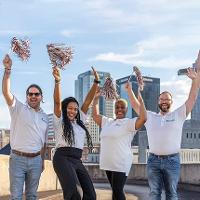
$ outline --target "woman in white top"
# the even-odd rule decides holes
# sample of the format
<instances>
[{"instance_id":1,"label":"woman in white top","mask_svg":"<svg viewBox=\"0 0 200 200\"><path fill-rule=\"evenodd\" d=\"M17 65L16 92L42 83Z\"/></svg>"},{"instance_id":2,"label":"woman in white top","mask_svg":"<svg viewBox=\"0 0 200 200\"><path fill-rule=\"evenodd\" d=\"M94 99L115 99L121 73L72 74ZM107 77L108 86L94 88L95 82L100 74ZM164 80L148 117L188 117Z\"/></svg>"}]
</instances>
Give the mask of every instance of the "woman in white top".
<instances>
[{"instance_id":1,"label":"woman in white top","mask_svg":"<svg viewBox=\"0 0 200 200\"><path fill-rule=\"evenodd\" d=\"M91 180L89 176L87 171L82 163L81 159L85 136L86 136L89 149L92 148L92 142L91 137L89 133L84 124L86 117L86 113L94 97L99 81L99 77L96 71L93 68L94 76L95 76L94 83L89 92L79 112L79 103L74 97L70 97L66 98L61 102L60 73L58 68L54 67L53 70L53 75L55 79L54 98L54 129L56 137L56 150L55 154L53 158L53 163L54 169L59 179L61 186L63 190L63 196L65 200L96 200L96 194Z\"/></svg>"},{"instance_id":2,"label":"woman in white top","mask_svg":"<svg viewBox=\"0 0 200 200\"><path fill-rule=\"evenodd\" d=\"M137 129L141 128L144 124L146 120L146 110L144 105L143 100L140 94L138 95L138 99L140 103L140 111L139 116L132 119L125 118L127 111L127 101L123 99L118 99L115 103L115 113L116 117L115 119L106 117L99 114L99 110L98 101L100 94L99 90L95 96L93 103L93 118L96 123L102 128L101 133L101 141L100 164L100 168L106 171L106 174L112 189L112 200L125 200L125 196L123 190L126 180L132 164L133 157L131 149L131 142L135 134Z\"/></svg>"}]
</instances>

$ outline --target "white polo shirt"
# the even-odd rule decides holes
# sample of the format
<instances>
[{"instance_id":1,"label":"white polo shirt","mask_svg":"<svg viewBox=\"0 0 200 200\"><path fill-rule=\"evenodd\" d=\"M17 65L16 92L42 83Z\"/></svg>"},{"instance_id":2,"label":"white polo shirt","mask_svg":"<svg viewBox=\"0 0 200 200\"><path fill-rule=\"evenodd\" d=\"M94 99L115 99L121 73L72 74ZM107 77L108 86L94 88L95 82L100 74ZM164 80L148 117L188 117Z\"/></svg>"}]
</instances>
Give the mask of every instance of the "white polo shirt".
<instances>
[{"instance_id":1,"label":"white polo shirt","mask_svg":"<svg viewBox=\"0 0 200 200\"><path fill-rule=\"evenodd\" d=\"M106 170L121 172L125 172L127 177L130 170L132 163L133 159L133 155L131 149L131 143L134 136L136 132L135 127L135 123L137 118L130 119L126 118L120 119L114 119L103 116L102 119L102 128L100 136L101 140L100 164L100 168Z\"/></svg>"},{"instance_id":2,"label":"white polo shirt","mask_svg":"<svg viewBox=\"0 0 200 200\"><path fill-rule=\"evenodd\" d=\"M53 121L53 125L55 134L56 144L56 149L60 147L67 147L69 146L68 142L66 142L63 136L63 127L62 129L63 124L62 117L58 118L54 113ZM85 130L76 123L76 121L72 122L72 124L74 132L74 144L72 144L72 147L79 148L79 149L83 149L84 145L84 142L86 134ZM80 118L83 122L84 124L86 121L87 115L80 111Z\"/></svg>"},{"instance_id":3,"label":"white polo shirt","mask_svg":"<svg viewBox=\"0 0 200 200\"><path fill-rule=\"evenodd\" d=\"M186 108L185 104L183 105L172 112L168 113L165 115L161 115L160 113L156 113L149 111L147 111L147 120L145 124L146 130L147 128L147 133L149 145L149 151L157 155L167 155L177 153L179 152L181 147L182 131L183 124L186 118Z\"/></svg>"},{"instance_id":4,"label":"white polo shirt","mask_svg":"<svg viewBox=\"0 0 200 200\"><path fill-rule=\"evenodd\" d=\"M47 141L48 133L48 115L44 113L42 109L41 110L37 112L32 108L28 105L24 104L19 101L14 97L14 99L13 103L9 108L11 118L10 135L10 141L11 149L12 149L28 153L35 153L41 150L41 148L45 145L43 144Z\"/></svg>"}]
</instances>

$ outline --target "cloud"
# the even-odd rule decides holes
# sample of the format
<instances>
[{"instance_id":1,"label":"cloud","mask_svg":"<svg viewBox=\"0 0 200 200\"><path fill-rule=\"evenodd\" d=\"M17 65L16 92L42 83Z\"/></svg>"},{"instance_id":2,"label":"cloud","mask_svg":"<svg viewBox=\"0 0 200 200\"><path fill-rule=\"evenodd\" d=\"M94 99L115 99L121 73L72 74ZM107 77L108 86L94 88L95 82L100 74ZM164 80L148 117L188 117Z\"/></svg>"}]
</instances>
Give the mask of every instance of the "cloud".
<instances>
[{"instance_id":1,"label":"cloud","mask_svg":"<svg viewBox=\"0 0 200 200\"><path fill-rule=\"evenodd\" d=\"M97 1L99 0L87 0L86 4L88 8L88 14L94 17L101 16L101 22L107 24L105 31L114 31L123 32L123 31L139 29L142 27L144 32L158 32L162 30L169 32L175 24L174 30L177 30L177 24L185 24L187 25L178 28L188 27L186 28L193 31L192 27L198 27L199 22L197 19L188 17L186 17L192 15L198 11L198 7L200 6L200 2L194 0L190 1L185 0L181 1L158 0L154 0L150 1L146 0L127 0L125 4L124 1L120 0L119 1L105 0Z\"/></svg>"},{"instance_id":2,"label":"cloud","mask_svg":"<svg viewBox=\"0 0 200 200\"><path fill-rule=\"evenodd\" d=\"M72 37L76 35L77 34L79 34L83 31L71 30L63 29L65 30L61 30L60 33L62 36L67 37Z\"/></svg>"},{"instance_id":3,"label":"cloud","mask_svg":"<svg viewBox=\"0 0 200 200\"><path fill-rule=\"evenodd\" d=\"M161 92L164 91L168 91L172 94L173 98L173 109L177 108L177 107L182 105L187 100L189 93L191 85L191 80L186 77L186 76L181 79L176 78L176 79L163 82L161 82Z\"/></svg>"},{"instance_id":4,"label":"cloud","mask_svg":"<svg viewBox=\"0 0 200 200\"><path fill-rule=\"evenodd\" d=\"M39 0L40 2L47 3L68 3L71 1L69 0Z\"/></svg>"},{"instance_id":5,"label":"cloud","mask_svg":"<svg viewBox=\"0 0 200 200\"><path fill-rule=\"evenodd\" d=\"M0 33L1 36L8 35L21 35L19 36L23 35L27 35L30 33L27 31L23 32L25 31L10 30L1 30Z\"/></svg>"},{"instance_id":6,"label":"cloud","mask_svg":"<svg viewBox=\"0 0 200 200\"><path fill-rule=\"evenodd\" d=\"M149 60L151 59L146 60L142 58L138 58L137 55L133 54L126 54L122 55L118 54L115 54L111 52L110 53L104 54L100 54L96 56L94 60L103 61L114 62L118 62L126 64L130 64L140 66L146 67L163 68L176 68L179 66L188 66L188 63L192 63L194 61L191 59L181 59L183 58L178 59L174 57L159 58L156 60Z\"/></svg>"},{"instance_id":7,"label":"cloud","mask_svg":"<svg viewBox=\"0 0 200 200\"><path fill-rule=\"evenodd\" d=\"M132 64L145 67L168 68L176 68L180 66L190 66L194 61L194 59L187 49L191 48L200 44L200 38L196 36L186 36L181 38L174 36L175 37L165 36L159 36L153 37L148 39L139 41L135 44L134 44L132 49L130 53L123 54L112 52L103 53L97 54L94 58L90 58L90 60L95 61L119 62L126 64ZM197 52L199 47L196 47Z\"/></svg>"}]
</instances>

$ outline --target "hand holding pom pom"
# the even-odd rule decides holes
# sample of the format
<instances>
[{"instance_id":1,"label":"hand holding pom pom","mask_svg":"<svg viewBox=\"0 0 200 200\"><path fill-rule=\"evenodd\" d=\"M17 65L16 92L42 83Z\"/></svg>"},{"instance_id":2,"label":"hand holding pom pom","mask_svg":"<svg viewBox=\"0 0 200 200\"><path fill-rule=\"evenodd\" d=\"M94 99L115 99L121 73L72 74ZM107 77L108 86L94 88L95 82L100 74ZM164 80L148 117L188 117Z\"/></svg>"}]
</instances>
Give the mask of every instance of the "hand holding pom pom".
<instances>
[{"instance_id":1,"label":"hand holding pom pom","mask_svg":"<svg viewBox=\"0 0 200 200\"><path fill-rule=\"evenodd\" d=\"M101 88L100 93L101 95L105 97L106 100L114 100L119 98L119 95L117 94L116 87L113 82L111 78L109 77L108 77L105 82L103 87Z\"/></svg>"},{"instance_id":2,"label":"hand holding pom pom","mask_svg":"<svg viewBox=\"0 0 200 200\"><path fill-rule=\"evenodd\" d=\"M134 73L135 72L138 84L139 90L142 91L143 91L144 85L143 78L141 73L138 67L134 66L133 69Z\"/></svg>"},{"instance_id":3,"label":"hand holding pom pom","mask_svg":"<svg viewBox=\"0 0 200 200\"><path fill-rule=\"evenodd\" d=\"M47 49L52 65L61 68L59 69L64 69L64 67L65 65L70 63L72 58L72 54L73 54L71 47L67 47L63 44L49 44L47 45Z\"/></svg>"},{"instance_id":4,"label":"hand holding pom pom","mask_svg":"<svg viewBox=\"0 0 200 200\"><path fill-rule=\"evenodd\" d=\"M18 39L15 37L13 37L11 41L11 50L23 61L27 61L29 59L30 55L30 44L29 40L26 40Z\"/></svg>"}]
</instances>

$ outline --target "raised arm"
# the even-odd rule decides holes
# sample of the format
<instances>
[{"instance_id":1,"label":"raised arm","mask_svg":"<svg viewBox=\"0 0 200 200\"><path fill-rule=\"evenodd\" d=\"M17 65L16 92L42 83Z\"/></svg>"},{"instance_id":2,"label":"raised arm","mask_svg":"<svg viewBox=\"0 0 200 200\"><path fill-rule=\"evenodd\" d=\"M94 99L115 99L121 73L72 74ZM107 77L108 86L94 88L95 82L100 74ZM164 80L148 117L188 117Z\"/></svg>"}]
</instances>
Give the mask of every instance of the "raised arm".
<instances>
[{"instance_id":1,"label":"raised arm","mask_svg":"<svg viewBox=\"0 0 200 200\"><path fill-rule=\"evenodd\" d=\"M54 77L55 81L54 92L54 113L59 119L61 116L61 90L60 85L61 79L60 72L58 68L59 67L53 67L52 70L53 68L53 73L52 73Z\"/></svg>"},{"instance_id":2,"label":"raised arm","mask_svg":"<svg viewBox=\"0 0 200 200\"><path fill-rule=\"evenodd\" d=\"M132 107L137 114L139 115L140 111L140 103L136 97L133 91L132 90L132 86L130 82L128 81L125 85L125 89L127 92L129 99L130 102Z\"/></svg>"},{"instance_id":3,"label":"raised arm","mask_svg":"<svg viewBox=\"0 0 200 200\"><path fill-rule=\"evenodd\" d=\"M92 68L94 76L95 80L94 78L94 82L85 99L83 104L81 108L82 111L86 114L93 99L95 95L99 82L99 76L98 74L92 66Z\"/></svg>"},{"instance_id":4,"label":"raised arm","mask_svg":"<svg viewBox=\"0 0 200 200\"><path fill-rule=\"evenodd\" d=\"M136 121L135 128L138 129L139 129L143 126L147 119L147 114L145 106L140 92L139 90L138 97L138 101L140 104L139 111L139 115Z\"/></svg>"},{"instance_id":5,"label":"raised arm","mask_svg":"<svg viewBox=\"0 0 200 200\"><path fill-rule=\"evenodd\" d=\"M188 98L185 103L186 107L186 116L188 116L188 115L192 110L197 98L199 92L200 80L200 71L196 72L195 71L193 68L188 68L188 72L187 75L191 80L192 78L192 82Z\"/></svg>"},{"instance_id":6,"label":"raised arm","mask_svg":"<svg viewBox=\"0 0 200 200\"><path fill-rule=\"evenodd\" d=\"M13 102L14 98L11 92L10 91L10 78L12 63L12 61L8 54L4 57L3 62L3 64L5 69L2 82L2 91L6 101L9 107L10 106L14 103Z\"/></svg>"},{"instance_id":7,"label":"raised arm","mask_svg":"<svg viewBox=\"0 0 200 200\"><path fill-rule=\"evenodd\" d=\"M99 114L99 102L98 104L100 95L100 89L98 88L95 95L93 102L92 111L92 115L93 119L97 124L97 125L101 126L102 122L102 115Z\"/></svg>"}]
</instances>

